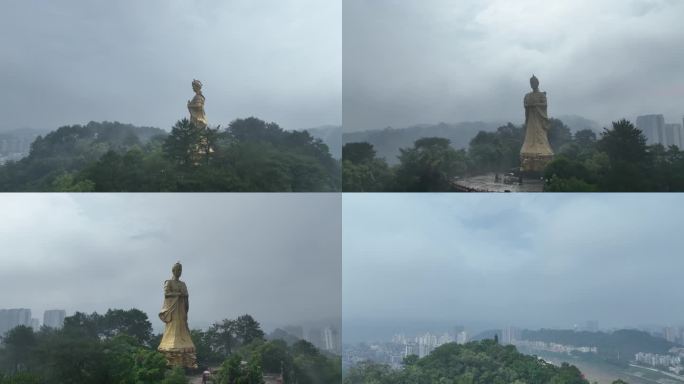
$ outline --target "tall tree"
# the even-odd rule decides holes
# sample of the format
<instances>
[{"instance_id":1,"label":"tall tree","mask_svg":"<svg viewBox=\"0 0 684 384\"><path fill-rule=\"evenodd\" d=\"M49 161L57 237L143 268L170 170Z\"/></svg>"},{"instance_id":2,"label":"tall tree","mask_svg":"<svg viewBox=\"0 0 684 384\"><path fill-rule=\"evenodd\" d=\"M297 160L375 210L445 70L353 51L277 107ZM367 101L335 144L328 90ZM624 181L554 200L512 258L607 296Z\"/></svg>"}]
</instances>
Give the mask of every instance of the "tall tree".
<instances>
[{"instance_id":1,"label":"tall tree","mask_svg":"<svg viewBox=\"0 0 684 384\"><path fill-rule=\"evenodd\" d=\"M428 191L433 192L450 190L452 179L456 176L463 175L466 169L466 155L464 150L457 151L450 146L450 140L443 138L432 137L417 140L412 148L400 150L400 164L397 170L396 176L397 189L403 191Z\"/></svg>"}]
</instances>

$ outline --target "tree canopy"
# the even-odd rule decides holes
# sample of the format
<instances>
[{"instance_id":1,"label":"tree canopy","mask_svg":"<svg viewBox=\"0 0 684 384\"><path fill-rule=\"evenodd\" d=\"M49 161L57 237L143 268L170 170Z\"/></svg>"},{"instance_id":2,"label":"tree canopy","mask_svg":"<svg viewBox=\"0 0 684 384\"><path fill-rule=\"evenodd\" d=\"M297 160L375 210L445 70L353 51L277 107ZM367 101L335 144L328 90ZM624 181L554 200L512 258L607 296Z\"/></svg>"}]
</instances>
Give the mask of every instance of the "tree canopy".
<instances>
[{"instance_id":1,"label":"tree canopy","mask_svg":"<svg viewBox=\"0 0 684 384\"><path fill-rule=\"evenodd\" d=\"M162 130L107 122L62 127L34 141L28 156L16 162L8 162L0 167L0 191L97 191L101 192L184 191L335 191L341 188L340 164L331 155L326 145L305 131L285 131L275 123L268 123L254 117L233 120L225 129L218 127L199 130L186 119L179 120L168 133Z\"/></svg>"},{"instance_id":2,"label":"tree canopy","mask_svg":"<svg viewBox=\"0 0 684 384\"><path fill-rule=\"evenodd\" d=\"M684 152L676 146L648 145L642 132L630 122L624 119L614 122L599 135L587 128L574 133L560 120L551 118L548 138L555 153L554 159L543 172L545 191L554 192L647 191L684 191ZM415 141L413 148L400 149L399 164L390 167L384 158L378 158L372 145L365 142L346 143L343 149L343 159L342 182L344 191L454 191L452 183L459 178L490 173L495 174L517 172L520 166L520 151L524 138L524 128L509 123L493 131L480 131L471 139L467 151L453 148L447 139L439 137L426 137Z\"/></svg>"},{"instance_id":3,"label":"tree canopy","mask_svg":"<svg viewBox=\"0 0 684 384\"><path fill-rule=\"evenodd\" d=\"M459 384L463 383L476 384L509 384L513 383L538 384L590 384L576 367L565 363L560 366L555 366L536 357L519 353L514 346L503 346L491 340L484 340L461 345L454 343L445 344L437 348L427 356L419 359L407 357L402 369L393 369L385 365L367 362L352 368L343 380L344 384L364 384L368 383L381 384Z\"/></svg>"}]
</instances>

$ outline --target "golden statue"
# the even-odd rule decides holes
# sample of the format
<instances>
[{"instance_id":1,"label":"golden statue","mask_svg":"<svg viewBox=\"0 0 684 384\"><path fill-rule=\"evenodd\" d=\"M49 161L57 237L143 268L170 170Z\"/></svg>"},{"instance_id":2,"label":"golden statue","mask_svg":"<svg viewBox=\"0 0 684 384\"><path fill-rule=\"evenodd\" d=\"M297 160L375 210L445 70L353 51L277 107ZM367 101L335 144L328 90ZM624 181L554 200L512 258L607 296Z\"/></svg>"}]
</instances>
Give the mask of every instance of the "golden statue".
<instances>
[{"instance_id":1,"label":"golden statue","mask_svg":"<svg viewBox=\"0 0 684 384\"><path fill-rule=\"evenodd\" d=\"M190 368L197 368L196 355L196 350L189 331L187 316L189 308L189 297L187 288L185 283L179 279L182 272L182 266L178 261L172 268L173 278L164 282L164 294L165 296L163 306L159 314L159 318L165 323L165 329L158 350L166 356L168 364L174 366L180 366Z\"/></svg>"},{"instance_id":2,"label":"golden statue","mask_svg":"<svg viewBox=\"0 0 684 384\"><path fill-rule=\"evenodd\" d=\"M539 91L539 80L533 75L529 82L533 91L526 94L524 98L525 118L525 139L520 154L522 172L529 172L540 173L552 159L554 154L548 142L549 120L547 113L547 101L546 92Z\"/></svg>"},{"instance_id":3,"label":"golden statue","mask_svg":"<svg viewBox=\"0 0 684 384\"><path fill-rule=\"evenodd\" d=\"M190 115L190 119L191 123L195 125L195 127L202 129L207 127L208 123L205 114L204 108L205 98L201 92L202 84L199 80L194 79L192 82L192 87L195 95L192 99L188 101L187 105Z\"/></svg>"}]
</instances>

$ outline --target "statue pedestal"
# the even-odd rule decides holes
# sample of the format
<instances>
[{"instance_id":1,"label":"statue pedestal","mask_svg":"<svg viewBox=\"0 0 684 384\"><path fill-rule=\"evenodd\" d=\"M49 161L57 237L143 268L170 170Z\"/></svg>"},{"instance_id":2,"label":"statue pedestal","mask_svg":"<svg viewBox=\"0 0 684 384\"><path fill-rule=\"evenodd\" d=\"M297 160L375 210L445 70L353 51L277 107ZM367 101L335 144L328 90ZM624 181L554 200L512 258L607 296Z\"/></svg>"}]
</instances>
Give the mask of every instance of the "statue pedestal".
<instances>
[{"instance_id":1,"label":"statue pedestal","mask_svg":"<svg viewBox=\"0 0 684 384\"><path fill-rule=\"evenodd\" d=\"M521 165L520 170L523 175L537 175L541 176L545 168L553 159L553 154L533 154L521 153L520 158L520 163Z\"/></svg>"},{"instance_id":2,"label":"statue pedestal","mask_svg":"<svg viewBox=\"0 0 684 384\"><path fill-rule=\"evenodd\" d=\"M198 367L195 350L193 349L189 349L187 350L175 350L171 351L167 350L158 350L163 354L164 354L167 360L167 364L170 366L179 366L185 368L193 369L197 369Z\"/></svg>"}]
</instances>

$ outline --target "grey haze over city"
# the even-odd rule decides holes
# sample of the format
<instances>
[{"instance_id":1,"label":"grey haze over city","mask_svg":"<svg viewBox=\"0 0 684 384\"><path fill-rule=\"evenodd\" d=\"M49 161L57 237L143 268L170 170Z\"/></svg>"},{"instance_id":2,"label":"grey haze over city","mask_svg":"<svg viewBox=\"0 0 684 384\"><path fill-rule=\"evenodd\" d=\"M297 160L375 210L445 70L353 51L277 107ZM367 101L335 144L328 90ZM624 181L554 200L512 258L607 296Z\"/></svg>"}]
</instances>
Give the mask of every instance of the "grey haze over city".
<instances>
[{"instance_id":1,"label":"grey haze over city","mask_svg":"<svg viewBox=\"0 0 684 384\"><path fill-rule=\"evenodd\" d=\"M684 323L684 307L675 304L681 301L681 272L684 268L681 237L681 223L684 216L684 196L677 194L598 194L462 194L458 195L422 194L348 194L343 197L343 336L346 342L361 341L365 337L389 338L394 332L449 330L456 325L464 325L471 331L505 327L570 329L589 320L598 321L602 329L656 325L676 325Z\"/></svg>"},{"instance_id":2,"label":"grey haze over city","mask_svg":"<svg viewBox=\"0 0 684 384\"><path fill-rule=\"evenodd\" d=\"M277 123L285 129L302 129L341 122L341 2L310 0L223 0L86 1L69 0L57 2L29 0L4 2L0 18L0 44L4 51L0 63L0 103L3 114L0 130L27 127L51 130L64 125L108 120L169 129L177 120L187 115L186 102L194 95L190 84L195 77L203 82L209 124L225 126L234 119L252 116Z\"/></svg>"},{"instance_id":3,"label":"grey haze over city","mask_svg":"<svg viewBox=\"0 0 684 384\"><path fill-rule=\"evenodd\" d=\"M1 308L31 308L34 317L42 318L44 309L63 308L70 316L74 311L103 313L110 308L137 308L146 312L157 332L164 328L157 316L163 300L163 282L171 277L171 267L177 260L183 264L182 280L186 282L190 295L190 327L204 327L219 320L250 314L268 330L278 326L315 324L324 321L339 323L341 307L341 289L340 196L333 194L120 194L20 194L5 196L0 202L3 218L0 222L0 241L2 245L2 267L0 271Z\"/></svg>"},{"instance_id":4,"label":"grey haze over city","mask_svg":"<svg viewBox=\"0 0 684 384\"><path fill-rule=\"evenodd\" d=\"M681 123L684 112L681 101L684 97L684 50L681 45L684 38L684 2L676 0L516 0L429 0L345 0L343 6L343 115L345 131L405 127L413 124L468 121L510 121L517 124L524 122L523 95L530 90L529 79L533 73L540 79L540 90L547 91L550 116L577 115L591 119L605 126L621 118L633 119L643 114L664 114L666 122Z\"/></svg>"}]
</instances>

